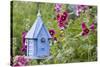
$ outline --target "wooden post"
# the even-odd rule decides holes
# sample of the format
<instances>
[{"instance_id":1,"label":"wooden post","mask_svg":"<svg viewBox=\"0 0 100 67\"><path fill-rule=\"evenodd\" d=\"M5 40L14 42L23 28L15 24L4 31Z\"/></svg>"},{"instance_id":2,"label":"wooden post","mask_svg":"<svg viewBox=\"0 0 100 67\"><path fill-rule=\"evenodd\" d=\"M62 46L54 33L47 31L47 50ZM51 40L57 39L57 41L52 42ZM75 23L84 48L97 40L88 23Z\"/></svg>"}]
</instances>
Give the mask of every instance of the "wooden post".
<instances>
[{"instance_id":1,"label":"wooden post","mask_svg":"<svg viewBox=\"0 0 100 67\"><path fill-rule=\"evenodd\" d=\"M37 14L39 9L40 11L40 3L38 1L37 6ZM37 64L40 64L41 60L42 59L37 59Z\"/></svg>"}]
</instances>

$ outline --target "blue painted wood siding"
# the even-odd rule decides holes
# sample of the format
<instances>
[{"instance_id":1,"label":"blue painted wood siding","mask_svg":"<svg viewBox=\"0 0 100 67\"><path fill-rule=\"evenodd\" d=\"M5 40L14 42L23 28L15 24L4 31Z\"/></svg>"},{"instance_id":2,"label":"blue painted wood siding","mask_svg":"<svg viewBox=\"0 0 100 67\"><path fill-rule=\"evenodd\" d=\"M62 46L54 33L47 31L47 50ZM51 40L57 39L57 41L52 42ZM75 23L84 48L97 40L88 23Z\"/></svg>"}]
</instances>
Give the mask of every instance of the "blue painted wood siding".
<instances>
[{"instance_id":1,"label":"blue painted wood siding","mask_svg":"<svg viewBox=\"0 0 100 67\"><path fill-rule=\"evenodd\" d=\"M49 48L49 42L47 32L44 26L43 25L39 33L37 41L37 56L42 57L48 56L49 54L49 50L50 46ZM43 38L45 39L45 42L41 42L42 37Z\"/></svg>"},{"instance_id":2,"label":"blue painted wood siding","mask_svg":"<svg viewBox=\"0 0 100 67\"><path fill-rule=\"evenodd\" d=\"M33 57L34 55L34 40L28 40L28 56Z\"/></svg>"}]
</instances>

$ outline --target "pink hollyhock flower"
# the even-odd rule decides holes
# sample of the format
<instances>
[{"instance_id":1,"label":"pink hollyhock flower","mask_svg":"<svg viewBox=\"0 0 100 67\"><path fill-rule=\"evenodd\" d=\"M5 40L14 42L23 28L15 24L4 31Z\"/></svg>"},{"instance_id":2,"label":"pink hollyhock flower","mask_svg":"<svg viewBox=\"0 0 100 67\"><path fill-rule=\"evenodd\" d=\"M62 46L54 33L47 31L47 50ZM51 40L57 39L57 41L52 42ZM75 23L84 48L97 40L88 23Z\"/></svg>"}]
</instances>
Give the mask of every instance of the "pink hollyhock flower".
<instances>
[{"instance_id":1,"label":"pink hollyhock flower","mask_svg":"<svg viewBox=\"0 0 100 67\"><path fill-rule=\"evenodd\" d=\"M28 32L22 32L22 46L21 50L22 52L26 52L27 48L27 46L25 44L25 37L27 33Z\"/></svg>"},{"instance_id":2,"label":"pink hollyhock flower","mask_svg":"<svg viewBox=\"0 0 100 67\"><path fill-rule=\"evenodd\" d=\"M27 59L23 57L25 56L20 56L18 57L17 57L16 61L21 63L22 64L24 65L28 62L26 61Z\"/></svg>"},{"instance_id":3,"label":"pink hollyhock flower","mask_svg":"<svg viewBox=\"0 0 100 67\"><path fill-rule=\"evenodd\" d=\"M62 14L58 14L57 17L58 24L60 22L62 22L67 21L65 20L69 18L69 13L68 15L67 11L63 12Z\"/></svg>"},{"instance_id":4,"label":"pink hollyhock flower","mask_svg":"<svg viewBox=\"0 0 100 67\"><path fill-rule=\"evenodd\" d=\"M93 32L95 28L94 22L90 25L90 28Z\"/></svg>"},{"instance_id":5,"label":"pink hollyhock flower","mask_svg":"<svg viewBox=\"0 0 100 67\"><path fill-rule=\"evenodd\" d=\"M85 30L87 27L85 23L83 21L82 26L82 30Z\"/></svg>"},{"instance_id":6,"label":"pink hollyhock flower","mask_svg":"<svg viewBox=\"0 0 100 67\"><path fill-rule=\"evenodd\" d=\"M64 29L64 26L65 28L64 22L59 22L58 25L60 29Z\"/></svg>"},{"instance_id":7,"label":"pink hollyhock flower","mask_svg":"<svg viewBox=\"0 0 100 67\"><path fill-rule=\"evenodd\" d=\"M88 35L89 31L89 30L84 22L82 24L82 31L81 35L84 36Z\"/></svg>"},{"instance_id":8,"label":"pink hollyhock flower","mask_svg":"<svg viewBox=\"0 0 100 67\"><path fill-rule=\"evenodd\" d=\"M55 35L56 33L54 29L50 29L52 30L49 30L49 32L51 35L53 40L56 41L57 41L57 39Z\"/></svg>"},{"instance_id":9,"label":"pink hollyhock flower","mask_svg":"<svg viewBox=\"0 0 100 67\"><path fill-rule=\"evenodd\" d=\"M86 5L80 5L80 6L82 10L85 10L89 7Z\"/></svg>"},{"instance_id":10,"label":"pink hollyhock flower","mask_svg":"<svg viewBox=\"0 0 100 67\"><path fill-rule=\"evenodd\" d=\"M52 29L50 30L49 31L50 35L53 37L55 35L55 31L56 30Z\"/></svg>"},{"instance_id":11,"label":"pink hollyhock flower","mask_svg":"<svg viewBox=\"0 0 100 67\"><path fill-rule=\"evenodd\" d=\"M76 12L74 13L78 16L79 16L81 12L86 10L88 7L87 5L76 5L75 10L72 10Z\"/></svg>"},{"instance_id":12,"label":"pink hollyhock flower","mask_svg":"<svg viewBox=\"0 0 100 67\"><path fill-rule=\"evenodd\" d=\"M64 13L63 11L63 15L66 19L65 20L65 24L68 24L69 14L66 10Z\"/></svg>"},{"instance_id":13,"label":"pink hollyhock flower","mask_svg":"<svg viewBox=\"0 0 100 67\"><path fill-rule=\"evenodd\" d=\"M76 12L76 16L80 16L80 14L81 12L77 10Z\"/></svg>"},{"instance_id":14,"label":"pink hollyhock flower","mask_svg":"<svg viewBox=\"0 0 100 67\"><path fill-rule=\"evenodd\" d=\"M63 12L62 14L58 14L57 17L58 25L60 29L64 29L68 23L69 13L68 15L67 11Z\"/></svg>"},{"instance_id":15,"label":"pink hollyhock flower","mask_svg":"<svg viewBox=\"0 0 100 67\"><path fill-rule=\"evenodd\" d=\"M88 34L89 33L89 29L87 28L82 32L82 36L84 36Z\"/></svg>"},{"instance_id":16,"label":"pink hollyhock flower","mask_svg":"<svg viewBox=\"0 0 100 67\"><path fill-rule=\"evenodd\" d=\"M55 3L55 10L56 12L60 12L62 8L61 9L62 5L62 4L57 3L56 5Z\"/></svg>"},{"instance_id":17,"label":"pink hollyhock flower","mask_svg":"<svg viewBox=\"0 0 100 67\"><path fill-rule=\"evenodd\" d=\"M27 64L30 60L31 59L25 56L19 56L21 55L17 56L14 58L14 62L13 66L23 66L27 65Z\"/></svg>"},{"instance_id":18,"label":"pink hollyhock flower","mask_svg":"<svg viewBox=\"0 0 100 67\"><path fill-rule=\"evenodd\" d=\"M19 66L17 67L22 66L22 64L18 62L16 62L13 66L14 67L16 67Z\"/></svg>"},{"instance_id":19,"label":"pink hollyhock flower","mask_svg":"<svg viewBox=\"0 0 100 67\"><path fill-rule=\"evenodd\" d=\"M22 32L22 46L26 45L25 44L25 37L27 33L28 32Z\"/></svg>"},{"instance_id":20,"label":"pink hollyhock flower","mask_svg":"<svg viewBox=\"0 0 100 67\"><path fill-rule=\"evenodd\" d=\"M22 52L26 52L27 50L27 45L24 45L21 49Z\"/></svg>"},{"instance_id":21,"label":"pink hollyhock flower","mask_svg":"<svg viewBox=\"0 0 100 67\"><path fill-rule=\"evenodd\" d=\"M61 15L59 14L58 13L57 18L58 23L62 22Z\"/></svg>"},{"instance_id":22,"label":"pink hollyhock flower","mask_svg":"<svg viewBox=\"0 0 100 67\"><path fill-rule=\"evenodd\" d=\"M67 21L65 20L69 18L67 17L69 17L67 12L66 11L64 12L63 13L61 17L61 20L63 21Z\"/></svg>"}]
</instances>

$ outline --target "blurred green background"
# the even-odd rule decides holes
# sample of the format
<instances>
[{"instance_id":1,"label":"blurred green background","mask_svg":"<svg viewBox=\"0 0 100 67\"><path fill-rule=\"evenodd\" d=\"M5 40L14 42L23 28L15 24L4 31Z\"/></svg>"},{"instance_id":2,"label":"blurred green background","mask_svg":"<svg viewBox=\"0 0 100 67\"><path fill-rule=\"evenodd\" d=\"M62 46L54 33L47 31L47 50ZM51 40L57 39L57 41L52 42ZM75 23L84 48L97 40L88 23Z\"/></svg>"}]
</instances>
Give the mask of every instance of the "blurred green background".
<instances>
[{"instance_id":1,"label":"blurred green background","mask_svg":"<svg viewBox=\"0 0 100 67\"><path fill-rule=\"evenodd\" d=\"M39 8L41 11L42 18L44 22L44 23L48 30L51 29L52 29L56 30L57 34L56 33L57 38L57 42L50 43L52 44L50 50L50 57L44 60L41 60L40 64L54 64L63 63L80 62L87 62L96 61L97 59L97 33L90 32L87 38L81 36L77 37L74 36L76 36L82 31L81 26L81 24L82 20L88 15L89 17L91 13L92 14L95 16L97 15L97 8L96 6L92 6L91 11L89 10L87 10L87 13L83 13L78 17L74 17L74 15L71 15L69 19L69 23L68 28L65 29L63 33L60 33L60 31L57 25L57 20L56 22L55 17L54 4L52 3L39 3ZM12 22L13 33L12 37L13 41L13 47L11 47L13 50L13 57L15 57L17 55L22 55L21 51L20 50L22 46L22 32L27 31L30 29L34 22L37 16L38 6L36 2L31 2L25 1L27 2L21 1L13 1L13 6L11 6L12 10L12 16L11 16L13 21ZM63 7L63 9L70 11L68 8L69 4L64 4ZM31 60L33 61L30 61L29 65L32 65L37 64L36 60ZM93 18L90 17L88 24L87 22L88 27L92 22ZM63 34L64 36L65 37L60 37L60 34ZM96 26L98 25L95 25L95 31L97 27Z\"/></svg>"}]
</instances>

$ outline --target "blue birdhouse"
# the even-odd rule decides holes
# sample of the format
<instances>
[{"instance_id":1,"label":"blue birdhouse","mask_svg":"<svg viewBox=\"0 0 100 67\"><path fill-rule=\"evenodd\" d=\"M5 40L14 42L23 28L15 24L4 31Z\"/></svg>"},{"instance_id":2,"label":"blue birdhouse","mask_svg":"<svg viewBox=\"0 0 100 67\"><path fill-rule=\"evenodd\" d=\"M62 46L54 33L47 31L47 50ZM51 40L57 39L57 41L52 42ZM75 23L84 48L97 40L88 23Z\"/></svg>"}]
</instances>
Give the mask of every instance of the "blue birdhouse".
<instances>
[{"instance_id":1,"label":"blue birdhouse","mask_svg":"<svg viewBox=\"0 0 100 67\"><path fill-rule=\"evenodd\" d=\"M38 12L36 21L35 22L32 26L30 30L28 32L25 37L27 46L27 56L28 56L33 59L43 59L47 58L50 54L50 48L49 44L50 42L51 36L43 23L40 13L41 12Z\"/></svg>"}]
</instances>

